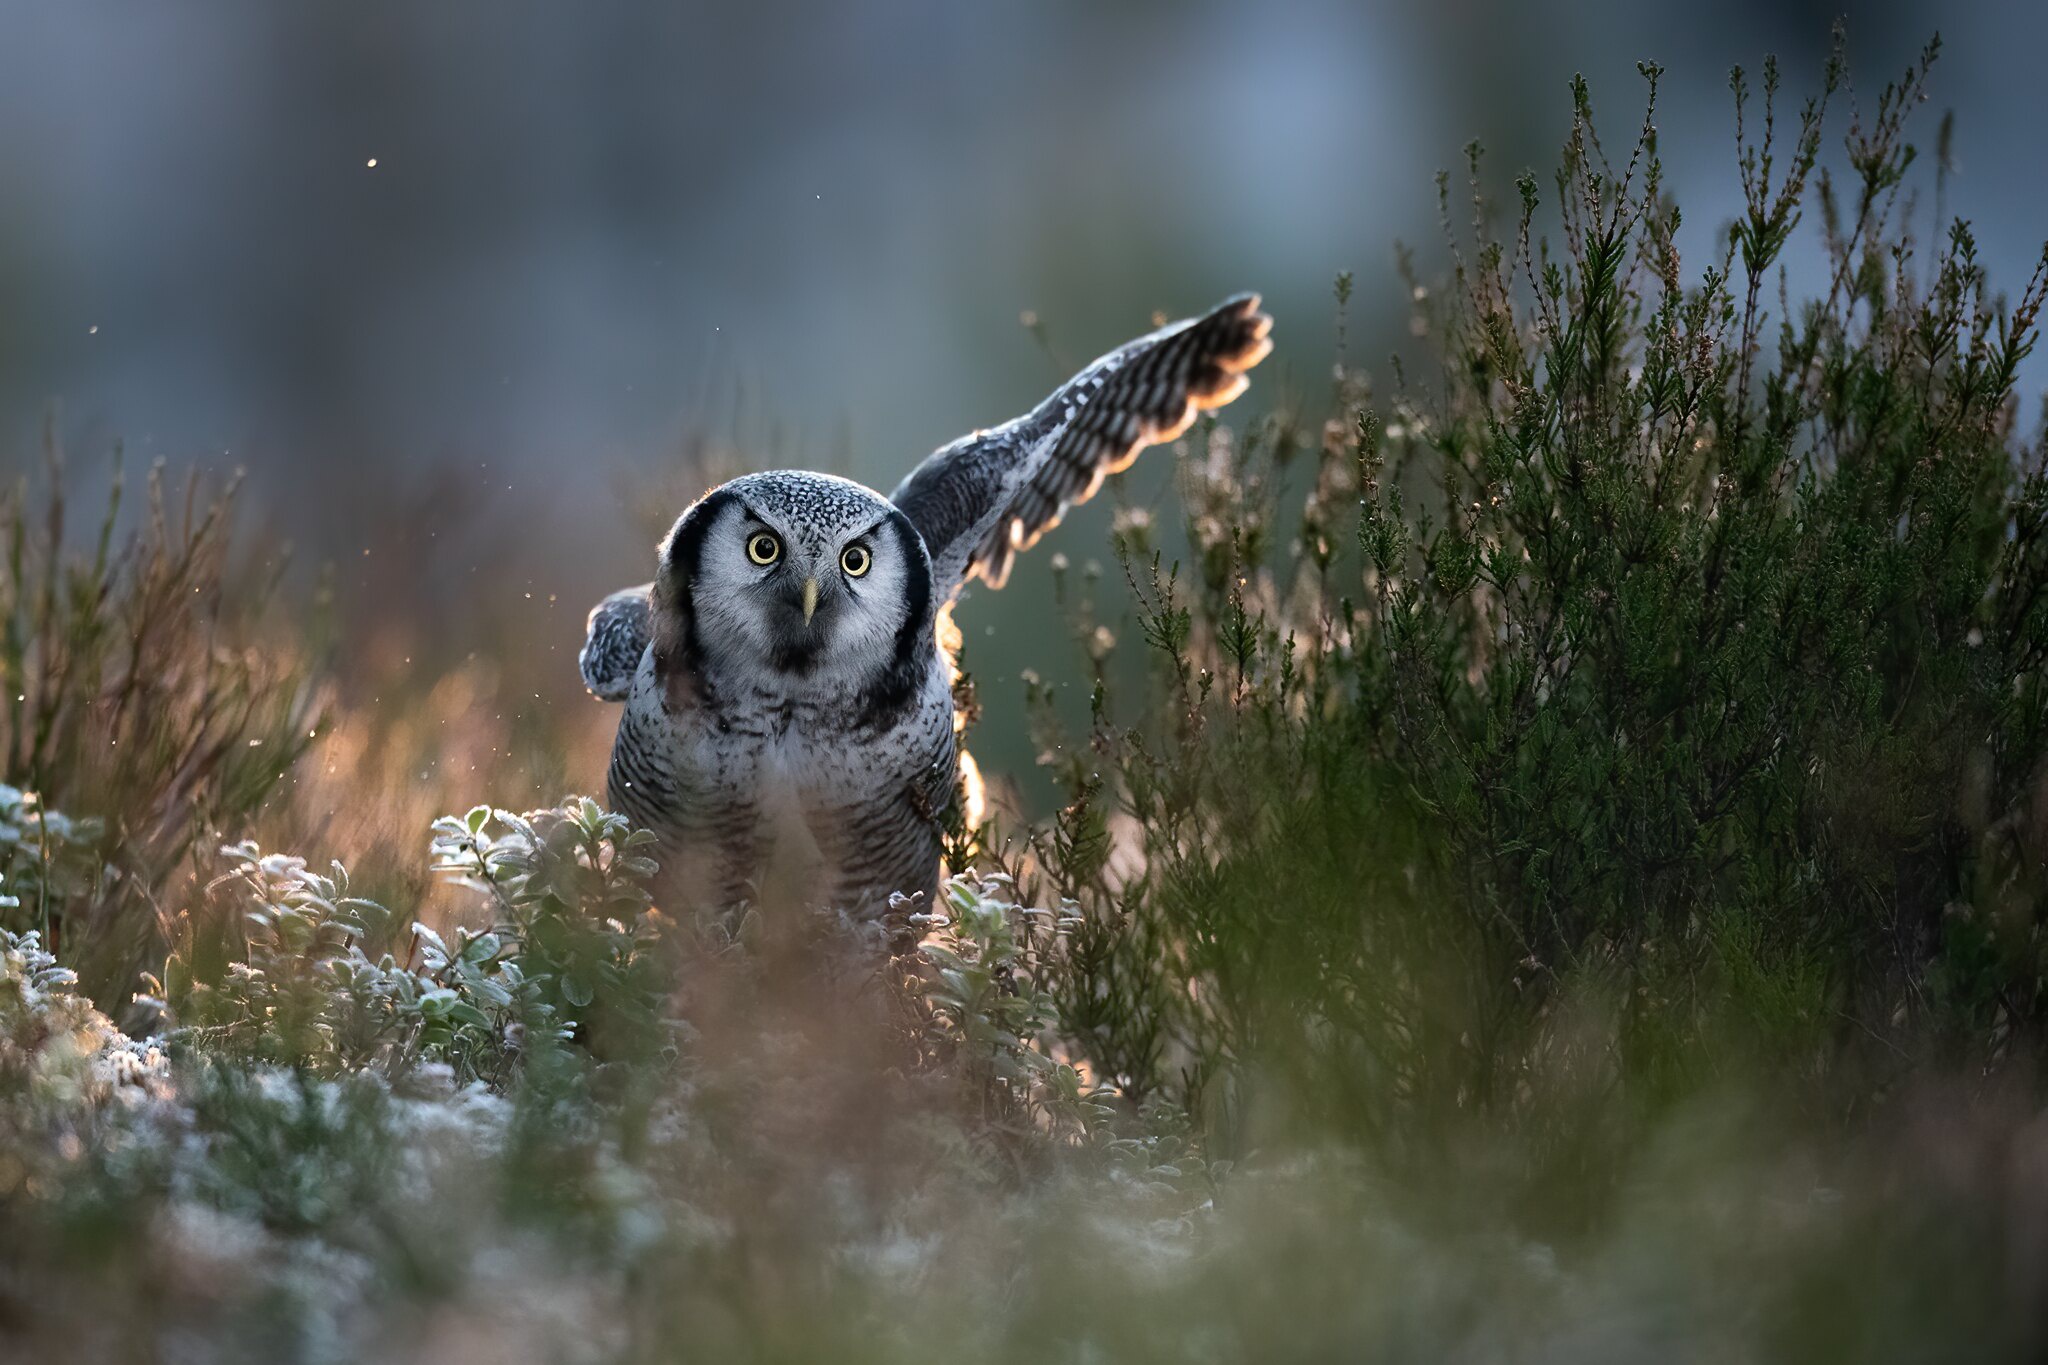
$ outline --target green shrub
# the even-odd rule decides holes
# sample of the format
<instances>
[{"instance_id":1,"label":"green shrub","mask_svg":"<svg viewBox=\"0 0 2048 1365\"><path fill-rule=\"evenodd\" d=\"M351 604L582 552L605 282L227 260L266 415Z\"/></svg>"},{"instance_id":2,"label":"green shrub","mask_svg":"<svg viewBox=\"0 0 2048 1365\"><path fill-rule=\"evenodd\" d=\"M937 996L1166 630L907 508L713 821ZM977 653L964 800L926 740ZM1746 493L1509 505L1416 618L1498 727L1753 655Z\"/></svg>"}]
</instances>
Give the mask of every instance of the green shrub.
<instances>
[{"instance_id":1,"label":"green shrub","mask_svg":"<svg viewBox=\"0 0 2048 1365\"><path fill-rule=\"evenodd\" d=\"M1103 663L1087 739L1048 734L1071 805L1035 844L1038 874L1078 903L1073 976L1054 989L1075 1047L1133 1094L1167 1091L1237 1127L1248 1091L1405 1144L1430 1125L1524 1124L1597 1167L1572 1125L1666 1104L1729 1081L1796 1081L1802 1104L1850 1108L1916 1058L1996 1064L2033 1055L2043 1020L2044 800L2048 738L2048 484L2040 445L2017 434L2014 382L2048 296L2048 257L2010 305L1992 294L1967 223L1944 224L1931 252L1912 233L1907 122L1934 48L1848 128L1841 170L1824 158L1823 117L1845 81L1838 58L1795 121L1782 117L1776 69L1732 79L1746 208L1701 271L1683 270L1651 114L1620 166L1604 155L1582 83L1549 210L1532 175L1502 235L1471 148L1472 228L1458 231L1443 181L1449 287L1414 286L1423 363L1399 363L1387 398L1347 368L1319 441L1279 418L1238 437L1215 425L1196 434L1184 477L1189 567L1164 564L1145 518L1119 519L1139 632L1157 665L1136 725ZM1772 277L1801 233L1819 240L1812 296L1771 309ZM1540 1111L1560 1093L1611 1098L1572 1106L1548 1129ZM1292 536L1276 507L1289 492L1304 499ZM1085 603L1076 632L1101 638ZM1137 848L1113 858L1112 826Z\"/></svg>"}]
</instances>

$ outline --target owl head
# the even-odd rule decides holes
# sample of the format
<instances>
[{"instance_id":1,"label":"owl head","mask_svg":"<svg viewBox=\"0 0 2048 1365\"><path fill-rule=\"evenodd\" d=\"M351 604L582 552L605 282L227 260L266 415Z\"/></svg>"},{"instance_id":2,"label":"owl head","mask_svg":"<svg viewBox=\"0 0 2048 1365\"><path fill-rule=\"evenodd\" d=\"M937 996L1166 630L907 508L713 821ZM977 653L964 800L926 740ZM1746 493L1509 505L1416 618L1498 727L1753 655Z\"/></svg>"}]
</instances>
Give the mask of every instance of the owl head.
<instances>
[{"instance_id":1,"label":"owl head","mask_svg":"<svg viewBox=\"0 0 2048 1365\"><path fill-rule=\"evenodd\" d=\"M887 498L851 480L803 471L776 471L739 477L709 492L682 515L662 543L652 599L652 641L657 669L669 680L718 688L749 686L788 693L889 687L909 676L932 646L933 614L930 562L920 535Z\"/></svg>"}]
</instances>

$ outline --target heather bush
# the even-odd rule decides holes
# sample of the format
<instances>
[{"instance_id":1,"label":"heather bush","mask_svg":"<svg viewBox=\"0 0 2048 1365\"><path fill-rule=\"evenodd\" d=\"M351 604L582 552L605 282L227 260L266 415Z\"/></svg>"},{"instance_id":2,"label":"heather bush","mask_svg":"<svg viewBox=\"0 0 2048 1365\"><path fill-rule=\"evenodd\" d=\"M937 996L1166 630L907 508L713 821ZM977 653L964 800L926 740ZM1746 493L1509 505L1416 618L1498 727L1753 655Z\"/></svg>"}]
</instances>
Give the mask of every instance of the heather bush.
<instances>
[{"instance_id":1,"label":"heather bush","mask_svg":"<svg viewBox=\"0 0 2048 1365\"><path fill-rule=\"evenodd\" d=\"M1781 110L1778 72L1732 77L1746 210L1694 274L1684 268L1651 109L1619 165L1603 152L1583 84L1550 203L1530 175L1500 231L1478 148L1470 149L1470 227L1456 226L1449 180L1441 181L1450 281L1413 287L1428 365L1396 364L1389 393L1347 367L1319 434L1277 417L1243 435L1209 427L1185 464L1187 561L1168 566L1146 518L1125 518L1121 547L1153 676L1140 707L1099 682L1087 737L1047 735L1072 804L1034 844L1039 875L1078 904L1076 968L1060 1007L1091 1060L1136 1094L1164 1089L1236 1126L1247 1088L1406 1146L1418 1123L1544 1125L1557 1086L1612 1097L1594 1110L1571 1104L1549 1139L1597 1166L1579 1123L1615 1124L1731 1080L1782 1085L1793 1103L1836 1112L1861 1108L1919 1061L2028 1072L2039 1045L2048 722L2041 667L2048 628L2048 487L2040 442L2020 432L2014 382L2048 295L2048 259L2009 303L1992 293L1966 223L1941 224L1932 250L1913 235L1906 119L1921 99L1933 48L1848 128L1846 169L1824 159L1823 119L1847 80L1838 61L1794 120ZM1823 249L1817 297L1770 308L1771 278L1802 229ZM1090 641L1103 633L1084 597L1074 625Z\"/></svg>"}]
</instances>

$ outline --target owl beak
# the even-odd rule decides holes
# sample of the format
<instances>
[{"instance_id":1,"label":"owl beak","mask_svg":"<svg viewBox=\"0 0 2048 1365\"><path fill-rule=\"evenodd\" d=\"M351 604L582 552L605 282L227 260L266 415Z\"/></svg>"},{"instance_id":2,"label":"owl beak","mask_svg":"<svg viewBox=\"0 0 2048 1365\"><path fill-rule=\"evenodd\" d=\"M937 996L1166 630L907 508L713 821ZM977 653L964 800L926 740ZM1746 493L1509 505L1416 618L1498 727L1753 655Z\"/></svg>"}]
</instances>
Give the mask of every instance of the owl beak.
<instances>
[{"instance_id":1,"label":"owl beak","mask_svg":"<svg viewBox=\"0 0 2048 1365\"><path fill-rule=\"evenodd\" d=\"M803 618L806 626L810 625L816 609L819 595L819 582L815 576L807 576L804 581L802 591Z\"/></svg>"}]
</instances>

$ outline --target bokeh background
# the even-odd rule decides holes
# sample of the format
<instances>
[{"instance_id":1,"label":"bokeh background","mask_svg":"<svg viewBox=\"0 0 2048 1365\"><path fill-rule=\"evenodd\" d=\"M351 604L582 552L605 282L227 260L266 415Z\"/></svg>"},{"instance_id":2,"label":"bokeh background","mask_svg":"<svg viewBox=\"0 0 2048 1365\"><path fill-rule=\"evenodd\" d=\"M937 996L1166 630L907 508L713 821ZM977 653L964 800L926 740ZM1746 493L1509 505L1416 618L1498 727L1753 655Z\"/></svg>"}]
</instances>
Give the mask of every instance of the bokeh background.
<instances>
[{"instance_id":1,"label":"bokeh background","mask_svg":"<svg viewBox=\"0 0 2048 1365\"><path fill-rule=\"evenodd\" d=\"M349 4L0 0L0 463L28 468L50 415L76 470L94 470L118 441L130 459L250 470L248 520L294 549L295 574L333 568L344 684L369 694L489 651L500 679L487 704L550 715L592 738L544 780L599 787L605 710L580 692L572 662L589 602L650 572L653 536L714 473L733 463L825 466L886 488L934 444L1025 409L1070 367L1152 324L1253 287L1278 317L1280 350L1259 374L1251 404L1317 393L1334 355L1333 275L1356 271L1351 353L1369 363L1403 344L1407 313L1394 244L1413 241L1425 275L1441 269L1431 175L1482 138L1503 195L1515 170L1551 165L1569 115L1568 79L1583 70L1616 146L1640 115L1639 58L1667 66L1660 122L1670 181L1701 244L1738 204L1726 70L1777 52L1795 97L1817 86L1835 3L1223 4L506 5L499 0L363 0ZM1995 283L2020 286L2048 217L2041 137L2048 124L2048 6L1895 2L1847 5L1854 70L1865 101L1940 28L1936 100L1958 114L1948 210L1973 218ZM960 613L989 712L975 747L998 774L1029 768L1016 676L1049 648L1051 553L1107 559L1104 510L1090 508L1027 561L1001 597L983 592ZM1166 497L1170 463L1154 455L1135 475L1135 497Z\"/></svg>"}]
</instances>

